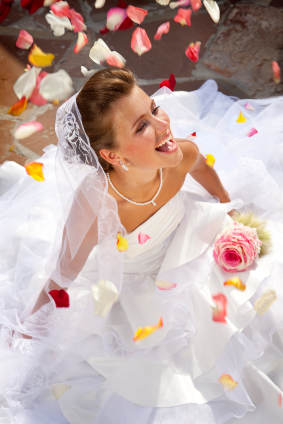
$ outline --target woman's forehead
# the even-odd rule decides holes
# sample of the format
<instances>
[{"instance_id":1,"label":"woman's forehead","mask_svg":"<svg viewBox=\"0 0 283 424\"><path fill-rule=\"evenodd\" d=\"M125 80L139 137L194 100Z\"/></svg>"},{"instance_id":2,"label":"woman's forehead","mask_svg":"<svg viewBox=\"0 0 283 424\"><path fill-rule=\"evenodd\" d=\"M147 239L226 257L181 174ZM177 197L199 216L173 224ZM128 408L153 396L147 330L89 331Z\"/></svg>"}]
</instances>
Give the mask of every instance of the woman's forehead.
<instances>
[{"instance_id":1,"label":"woman's forehead","mask_svg":"<svg viewBox=\"0 0 283 424\"><path fill-rule=\"evenodd\" d=\"M131 128L141 115L147 113L152 103L152 99L142 90L137 86L135 86L129 95L125 96L118 101L114 108L114 118L117 124L123 124L127 126L131 125Z\"/></svg>"}]
</instances>

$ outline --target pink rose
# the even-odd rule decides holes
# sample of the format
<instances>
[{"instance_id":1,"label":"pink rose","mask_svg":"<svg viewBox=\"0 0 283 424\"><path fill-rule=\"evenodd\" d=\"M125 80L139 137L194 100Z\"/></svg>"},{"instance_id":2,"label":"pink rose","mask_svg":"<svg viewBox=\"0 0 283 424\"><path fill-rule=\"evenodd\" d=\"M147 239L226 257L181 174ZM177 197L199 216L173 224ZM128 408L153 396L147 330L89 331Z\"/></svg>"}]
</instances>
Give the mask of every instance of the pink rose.
<instances>
[{"instance_id":1,"label":"pink rose","mask_svg":"<svg viewBox=\"0 0 283 424\"><path fill-rule=\"evenodd\" d=\"M247 227L242 224L235 222L233 222L229 227L225 229L217 236L213 254L215 260L225 271L232 272L239 272L244 271L250 267L250 266L259 255L261 243L254 228Z\"/></svg>"}]
</instances>

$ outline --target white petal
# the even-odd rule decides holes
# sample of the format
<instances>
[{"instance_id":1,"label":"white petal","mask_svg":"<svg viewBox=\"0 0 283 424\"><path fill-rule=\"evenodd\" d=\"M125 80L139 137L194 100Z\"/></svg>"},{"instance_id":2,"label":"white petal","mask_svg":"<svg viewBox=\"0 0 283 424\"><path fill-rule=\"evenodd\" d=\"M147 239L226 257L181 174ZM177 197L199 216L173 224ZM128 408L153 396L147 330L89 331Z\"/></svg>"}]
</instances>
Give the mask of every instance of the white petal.
<instances>
[{"instance_id":1,"label":"white petal","mask_svg":"<svg viewBox=\"0 0 283 424\"><path fill-rule=\"evenodd\" d=\"M43 6L46 7L47 7L56 2L58 0L44 0Z\"/></svg>"},{"instance_id":2,"label":"white petal","mask_svg":"<svg viewBox=\"0 0 283 424\"><path fill-rule=\"evenodd\" d=\"M41 96L48 101L52 101L56 100L60 101L64 101L68 98L74 93L73 82L69 75L66 71L61 69L57 72L52 74L47 75L41 82L39 91Z\"/></svg>"},{"instance_id":3,"label":"white petal","mask_svg":"<svg viewBox=\"0 0 283 424\"><path fill-rule=\"evenodd\" d=\"M118 298L118 292L116 286L108 280L102 279L96 284L91 286L91 290L95 306L94 314L99 316L105 317L111 308Z\"/></svg>"},{"instance_id":4,"label":"white petal","mask_svg":"<svg viewBox=\"0 0 283 424\"><path fill-rule=\"evenodd\" d=\"M175 283L163 281L156 281L155 283L157 287L161 290L171 290L171 289L176 287L178 285Z\"/></svg>"},{"instance_id":5,"label":"white petal","mask_svg":"<svg viewBox=\"0 0 283 424\"><path fill-rule=\"evenodd\" d=\"M96 63L99 64L105 60L107 53L109 53L111 51L106 44L102 39L98 39L94 44L89 53L89 57Z\"/></svg>"},{"instance_id":6,"label":"white petal","mask_svg":"<svg viewBox=\"0 0 283 424\"><path fill-rule=\"evenodd\" d=\"M81 66L81 70L82 74L86 77L90 77L95 74L98 70L99 69L94 69L88 70L83 66Z\"/></svg>"},{"instance_id":7,"label":"white petal","mask_svg":"<svg viewBox=\"0 0 283 424\"><path fill-rule=\"evenodd\" d=\"M218 4L213 0L203 0L203 4L206 8L212 19L215 23L218 23L220 19L220 10Z\"/></svg>"},{"instance_id":8,"label":"white petal","mask_svg":"<svg viewBox=\"0 0 283 424\"><path fill-rule=\"evenodd\" d=\"M71 24L70 20L66 17L59 17L55 15L54 15L52 11L50 11L45 17L46 21L50 24L52 30L55 36L60 36L64 34L65 32L65 28L71 30L73 30L73 26Z\"/></svg>"},{"instance_id":9,"label":"white petal","mask_svg":"<svg viewBox=\"0 0 283 424\"><path fill-rule=\"evenodd\" d=\"M170 0L156 0L157 3L163 6L165 6L169 4Z\"/></svg>"},{"instance_id":10,"label":"white petal","mask_svg":"<svg viewBox=\"0 0 283 424\"><path fill-rule=\"evenodd\" d=\"M96 0L95 4L95 8L102 8L104 5L106 0Z\"/></svg>"},{"instance_id":11,"label":"white petal","mask_svg":"<svg viewBox=\"0 0 283 424\"><path fill-rule=\"evenodd\" d=\"M268 289L265 289L261 297L255 301L254 308L257 313L261 316L267 311L276 300L277 299L276 292L275 290L271 288L266 288Z\"/></svg>"},{"instance_id":12,"label":"white petal","mask_svg":"<svg viewBox=\"0 0 283 424\"><path fill-rule=\"evenodd\" d=\"M32 135L36 132L41 131L43 128L42 124L38 122L32 121L31 122L27 122L19 126L16 130L14 134L14 137L18 139L23 139L28 137Z\"/></svg>"},{"instance_id":13,"label":"white petal","mask_svg":"<svg viewBox=\"0 0 283 424\"><path fill-rule=\"evenodd\" d=\"M20 100L23 96L28 99L31 95L35 87L36 83L36 79L38 75L41 71L41 68L36 67L32 67L32 68L20 76L17 80L13 87L15 93Z\"/></svg>"}]
</instances>

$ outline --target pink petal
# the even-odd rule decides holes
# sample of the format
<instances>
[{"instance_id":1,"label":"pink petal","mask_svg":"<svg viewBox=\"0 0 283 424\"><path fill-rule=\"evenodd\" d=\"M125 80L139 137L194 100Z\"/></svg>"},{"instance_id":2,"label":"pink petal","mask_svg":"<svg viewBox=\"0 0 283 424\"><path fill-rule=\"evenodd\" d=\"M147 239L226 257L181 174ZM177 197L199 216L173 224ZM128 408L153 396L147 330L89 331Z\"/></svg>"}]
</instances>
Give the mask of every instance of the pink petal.
<instances>
[{"instance_id":1,"label":"pink petal","mask_svg":"<svg viewBox=\"0 0 283 424\"><path fill-rule=\"evenodd\" d=\"M131 46L132 50L135 52L140 56L151 49L152 47L151 43L149 39L145 30L139 27L134 30L134 31L132 35Z\"/></svg>"},{"instance_id":2,"label":"pink petal","mask_svg":"<svg viewBox=\"0 0 283 424\"><path fill-rule=\"evenodd\" d=\"M170 28L170 24L171 23L167 22L159 26L155 35L154 34L154 39L156 40L160 40L163 34L167 34L169 32Z\"/></svg>"},{"instance_id":3,"label":"pink petal","mask_svg":"<svg viewBox=\"0 0 283 424\"><path fill-rule=\"evenodd\" d=\"M201 0L191 0L191 6L193 11L195 12L201 8L202 6Z\"/></svg>"},{"instance_id":4,"label":"pink petal","mask_svg":"<svg viewBox=\"0 0 283 424\"><path fill-rule=\"evenodd\" d=\"M185 9L179 8L177 14L174 18L174 21L181 24L182 26L185 25L191 26L191 18L192 10L190 9Z\"/></svg>"},{"instance_id":5,"label":"pink petal","mask_svg":"<svg viewBox=\"0 0 283 424\"><path fill-rule=\"evenodd\" d=\"M71 24L73 25L74 29L73 28L74 33L78 32L82 32L86 30L86 26L84 23L83 17L73 9L70 9L70 14Z\"/></svg>"},{"instance_id":6,"label":"pink petal","mask_svg":"<svg viewBox=\"0 0 283 424\"><path fill-rule=\"evenodd\" d=\"M151 239L151 237L144 233L140 232L138 236L138 240L139 244L143 244L146 243L147 240Z\"/></svg>"},{"instance_id":7,"label":"pink petal","mask_svg":"<svg viewBox=\"0 0 283 424\"><path fill-rule=\"evenodd\" d=\"M245 134L249 137L250 137L256 134L257 133L259 132L254 128L252 128L248 131L249 132Z\"/></svg>"},{"instance_id":8,"label":"pink petal","mask_svg":"<svg viewBox=\"0 0 283 424\"><path fill-rule=\"evenodd\" d=\"M41 131L43 128L42 124L38 122L34 121L30 121L32 122L27 122L23 124L20 125L16 130L14 134L15 138L19 139L23 139L28 137L32 135L36 132Z\"/></svg>"},{"instance_id":9,"label":"pink petal","mask_svg":"<svg viewBox=\"0 0 283 424\"><path fill-rule=\"evenodd\" d=\"M247 102L245 105L245 107L247 110L254 111L255 110L254 106L253 106Z\"/></svg>"},{"instance_id":10,"label":"pink petal","mask_svg":"<svg viewBox=\"0 0 283 424\"><path fill-rule=\"evenodd\" d=\"M126 12L129 18L134 22L138 24L141 24L145 18L149 11L139 8L129 5L127 9L126 8Z\"/></svg>"},{"instance_id":11,"label":"pink petal","mask_svg":"<svg viewBox=\"0 0 283 424\"><path fill-rule=\"evenodd\" d=\"M279 64L278 66L277 62L273 61L272 63L273 77L274 81L276 84L280 83L281 79L280 70Z\"/></svg>"},{"instance_id":12,"label":"pink petal","mask_svg":"<svg viewBox=\"0 0 283 424\"><path fill-rule=\"evenodd\" d=\"M171 9L174 9L178 7L184 6L188 6L190 4L190 0L180 0L176 2L171 2L169 5Z\"/></svg>"},{"instance_id":13,"label":"pink petal","mask_svg":"<svg viewBox=\"0 0 283 424\"><path fill-rule=\"evenodd\" d=\"M156 286L161 290L170 290L177 287L177 285L178 284L169 282L163 281L159 281L155 282Z\"/></svg>"},{"instance_id":14,"label":"pink petal","mask_svg":"<svg viewBox=\"0 0 283 424\"><path fill-rule=\"evenodd\" d=\"M197 136L196 137L196 132L195 132L190 135L186 136L186 140L187 139L191 141L193 141Z\"/></svg>"},{"instance_id":15,"label":"pink petal","mask_svg":"<svg viewBox=\"0 0 283 424\"><path fill-rule=\"evenodd\" d=\"M126 60L118 53L114 51L107 54L106 55L105 60L110 66L114 66L119 68L123 68L125 66Z\"/></svg>"},{"instance_id":16,"label":"pink petal","mask_svg":"<svg viewBox=\"0 0 283 424\"><path fill-rule=\"evenodd\" d=\"M225 295L221 293L212 296L212 300L215 302L216 306L212 307L213 311L213 315L212 319L216 322L227 323L225 318L227 314L227 299Z\"/></svg>"},{"instance_id":17,"label":"pink petal","mask_svg":"<svg viewBox=\"0 0 283 424\"><path fill-rule=\"evenodd\" d=\"M191 43L188 47L185 52L186 56L194 62L197 62L199 58L199 55L201 43L199 42L195 42L197 43Z\"/></svg>"},{"instance_id":18,"label":"pink petal","mask_svg":"<svg viewBox=\"0 0 283 424\"><path fill-rule=\"evenodd\" d=\"M126 18L127 17L127 13L125 9L123 9L115 7L116 8L111 8L107 13L107 17L106 26L108 30L112 31L116 31L122 23Z\"/></svg>"},{"instance_id":19,"label":"pink petal","mask_svg":"<svg viewBox=\"0 0 283 424\"><path fill-rule=\"evenodd\" d=\"M30 47L33 43L33 38L31 34L24 30L20 30L18 38L16 42L16 46L21 49L29 49Z\"/></svg>"},{"instance_id":20,"label":"pink petal","mask_svg":"<svg viewBox=\"0 0 283 424\"><path fill-rule=\"evenodd\" d=\"M74 51L76 54L88 43L88 39L86 34L81 32L78 32L78 39L74 49Z\"/></svg>"},{"instance_id":21,"label":"pink petal","mask_svg":"<svg viewBox=\"0 0 283 424\"><path fill-rule=\"evenodd\" d=\"M41 96L39 90L42 79L49 75L47 72L43 71L37 76L36 83L36 85L29 99L32 103L38 106L40 106L44 105L49 102Z\"/></svg>"},{"instance_id":22,"label":"pink petal","mask_svg":"<svg viewBox=\"0 0 283 424\"><path fill-rule=\"evenodd\" d=\"M70 7L67 1L60 1L50 5L50 8L53 13L58 17L67 17L69 18L71 16L70 11Z\"/></svg>"}]
</instances>

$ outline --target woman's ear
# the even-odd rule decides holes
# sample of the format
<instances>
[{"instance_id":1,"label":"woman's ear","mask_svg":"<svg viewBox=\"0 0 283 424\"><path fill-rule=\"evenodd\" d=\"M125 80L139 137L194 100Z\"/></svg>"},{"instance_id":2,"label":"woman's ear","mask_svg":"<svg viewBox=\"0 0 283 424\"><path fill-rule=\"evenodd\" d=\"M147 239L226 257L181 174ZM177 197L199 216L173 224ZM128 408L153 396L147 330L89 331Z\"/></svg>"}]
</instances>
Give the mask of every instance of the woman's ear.
<instances>
[{"instance_id":1,"label":"woman's ear","mask_svg":"<svg viewBox=\"0 0 283 424\"><path fill-rule=\"evenodd\" d=\"M101 149L99 152L100 156L109 163L113 165L119 165L119 160L120 162L123 158L121 156L114 152L106 149Z\"/></svg>"}]
</instances>

